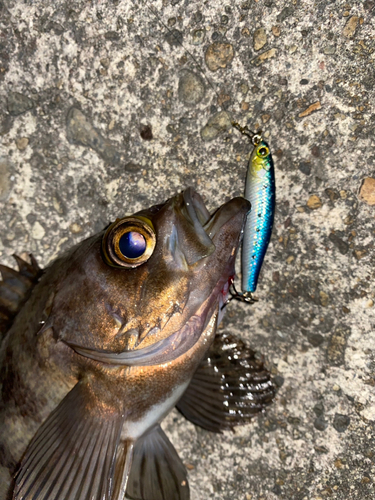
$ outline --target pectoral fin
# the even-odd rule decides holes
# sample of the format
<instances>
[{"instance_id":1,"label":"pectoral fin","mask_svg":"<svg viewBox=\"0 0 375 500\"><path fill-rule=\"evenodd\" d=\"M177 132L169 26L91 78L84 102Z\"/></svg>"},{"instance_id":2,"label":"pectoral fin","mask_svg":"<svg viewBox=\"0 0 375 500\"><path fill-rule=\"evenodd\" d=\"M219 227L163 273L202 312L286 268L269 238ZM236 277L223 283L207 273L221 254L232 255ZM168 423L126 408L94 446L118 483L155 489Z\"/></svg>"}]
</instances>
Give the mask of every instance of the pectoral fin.
<instances>
[{"instance_id":1,"label":"pectoral fin","mask_svg":"<svg viewBox=\"0 0 375 500\"><path fill-rule=\"evenodd\" d=\"M176 406L187 419L203 428L214 432L218 432L248 423L253 416L261 411L272 402L276 392L268 371L264 368L262 360L256 359L255 352L248 348L243 341L233 335L221 336L217 335L206 357L200 365L186 391Z\"/></svg>"},{"instance_id":2,"label":"pectoral fin","mask_svg":"<svg viewBox=\"0 0 375 500\"><path fill-rule=\"evenodd\" d=\"M118 449L123 421L122 415L116 412L108 405L99 405L89 381L80 381L50 415L38 431L28 448L22 462L16 481L13 499L18 500L45 500L49 499L60 500L99 500L111 498L112 483L123 483L123 475L118 469L126 470L126 460L131 460L131 453L125 453L125 460L118 464ZM121 479L114 480L115 476Z\"/></svg>"},{"instance_id":3,"label":"pectoral fin","mask_svg":"<svg viewBox=\"0 0 375 500\"><path fill-rule=\"evenodd\" d=\"M189 500L190 497L186 470L177 453L173 446L159 425L157 425L137 441L134 448L133 462L131 467L126 494L131 500Z\"/></svg>"}]
</instances>

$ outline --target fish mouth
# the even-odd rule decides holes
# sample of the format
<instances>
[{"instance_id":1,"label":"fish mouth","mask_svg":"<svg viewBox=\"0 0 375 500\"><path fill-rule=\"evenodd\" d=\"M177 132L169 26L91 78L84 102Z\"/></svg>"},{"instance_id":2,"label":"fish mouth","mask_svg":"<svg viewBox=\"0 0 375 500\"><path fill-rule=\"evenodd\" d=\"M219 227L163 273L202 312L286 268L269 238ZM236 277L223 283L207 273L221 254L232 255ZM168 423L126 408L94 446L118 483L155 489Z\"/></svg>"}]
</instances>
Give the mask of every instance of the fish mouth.
<instances>
[{"instance_id":1,"label":"fish mouth","mask_svg":"<svg viewBox=\"0 0 375 500\"><path fill-rule=\"evenodd\" d=\"M211 214L208 210L201 196L191 186L182 192L184 203L185 213L185 217L189 219L193 225L196 234L199 234L201 242L206 244L207 252L207 256L212 254L215 250L216 246L215 244L216 236L220 234L222 227L239 214L244 207L248 206L246 213L248 213L250 206L249 202L242 198L235 198L220 207ZM217 296L218 300L217 325L219 325L224 315L224 306L228 299L229 289L234 279L235 273L235 251L238 247L243 235L243 226L242 226L237 245L235 245L223 272L210 296Z\"/></svg>"},{"instance_id":2,"label":"fish mouth","mask_svg":"<svg viewBox=\"0 0 375 500\"><path fill-rule=\"evenodd\" d=\"M238 207L234 208L232 204L248 204L248 202L242 198L235 198L220 207L211 214L206 207L202 198L191 186L184 191L182 193L184 203L183 208L184 214L192 223L196 232L203 241L204 241L210 249L213 244L213 239L225 223L226 224L238 211Z\"/></svg>"},{"instance_id":3,"label":"fish mouth","mask_svg":"<svg viewBox=\"0 0 375 500\"><path fill-rule=\"evenodd\" d=\"M201 227L203 227L207 224L211 217L210 213L206 207L201 196L191 187L189 187L180 194L182 195L186 212L193 223L195 229L201 232Z\"/></svg>"},{"instance_id":4,"label":"fish mouth","mask_svg":"<svg viewBox=\"0 0 375 500\"><path fill-rule=\"evenodd\" d=\"M69 347L73 349L76 353L98 362L110 365L121 366L151 366L166 363L174 360L185 353L194 346L201 336L205 334L211 335L212 329L216 330L223 316L223 306L227 299L230 283L232 278L228 278L223 285L220 283L214 288L220 291L214 290L194 315L192 315L183 327L165 339L159 341L144 348L120 352L116 352L96 349L92 349L66 342Z\"/></svg>"},{"instance_id":5,"label":"fish mouth","mask_svg":"<svg viewBox=\"0 0 375 500\"><path fill-rule=\"evenodd\" d=\"M130 351L114 352L92 349L68 343L68 346L77 353L85 357L101 363L118 366L148 366L166 363L174 360L189 350L198 340L204 332L208 329L216 328L218 323L218 305L209 298L194 315L190 317L188 321L182 328L166 338L148 346L143 348Z\"/></svg>"},{"instance_id":6,"label":"fish mouth","mask_svg":"<svg viewBox=\"0 0 375 500\"><path fill-rule=\"evenodd\" d=\"M177 211L180 210L186 221L193 226L194 238L200 243L199 247L185 255L188 264L192 265L215 252L215 238L220 232L223 226L243 211L248 212L250 208L249 202L243 198L235 198L221 206L211 214L206 207L202 198L191 186L180 194L176 199ZM186 246L183 241L181 246Z\"/></svg>"},{"instance_id":7,"label":"fish mouth","mask_svg":"<svg viewBox=\"0 0 375 500\"><path fill-rule=\"evenodd\" d=\"M215 259L214 253L219 248L223 249L227 245L224 262L221 258L220 270L215 269L215 265L212 266L212 272L216 277L212 287L201 297L195 298L197 305L195 311L187 320L182 327L165 338L151 344L142 346L143 341L147 336L138 344L135 349L117 351L87 347L66 342L75 352L85 357L101 363L119 366L146 366L160 364L174 360L192 348L207 329L212 327L214 321L215 327L220 323L224 313L223 307L227 300L230 286L235 274L235 257L242 238L246 216L250 209L250 203L243 198L234 198L229 201L210 214L201 197L191 186L171 200L174 210L182 215L181 219L190 229L190 234L194 236L197 243L192 251L184 252L184 258L189 266L206 266L208 262L206 258ZM179 246L183 248L188 246L188 238L182 242L179 234ZM231 226L235 229L226 229L230 234L226 241L223 234L225 229ZM183 234L190 235L188 231Z\"/></svg>"}]
</instances>

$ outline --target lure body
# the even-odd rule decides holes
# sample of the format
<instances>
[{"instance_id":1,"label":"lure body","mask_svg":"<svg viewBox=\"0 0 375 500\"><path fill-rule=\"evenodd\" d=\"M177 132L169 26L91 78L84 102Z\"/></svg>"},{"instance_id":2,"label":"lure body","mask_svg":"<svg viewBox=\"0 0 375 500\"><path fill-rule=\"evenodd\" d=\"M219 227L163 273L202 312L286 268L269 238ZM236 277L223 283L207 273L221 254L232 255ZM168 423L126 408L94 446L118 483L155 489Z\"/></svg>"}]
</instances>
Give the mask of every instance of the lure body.
<instances>
[{"instance_id":1,"label":"lure body","mask_svg":"<svg viewBox=\"0 0 375 500\"><path fill-rule=\"evenodd\" d=\"M256 143L250 158L246 181L245 194L245 198L251 202L251 210L248 215L244 232L242 252L242 290L244 294L249 293L253 293L256 289L259 275L271 236L274 217L275 205L275 178L273 160L267 143L260 138Z\"/></svg>"}]
</instances>

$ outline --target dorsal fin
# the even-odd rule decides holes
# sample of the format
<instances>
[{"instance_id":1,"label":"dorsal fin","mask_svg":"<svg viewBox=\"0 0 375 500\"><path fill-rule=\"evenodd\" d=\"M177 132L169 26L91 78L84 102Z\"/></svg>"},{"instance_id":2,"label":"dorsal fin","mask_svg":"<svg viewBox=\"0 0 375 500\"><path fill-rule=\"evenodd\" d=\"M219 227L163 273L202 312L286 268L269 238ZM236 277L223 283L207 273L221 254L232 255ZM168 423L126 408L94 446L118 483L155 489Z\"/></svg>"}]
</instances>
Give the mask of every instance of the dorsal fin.
<instances>
[{"instance_id":1,"label":"dorsal fin","mask_svg":"<svg viewBox=\"0 0 375 500\"><path fill-rule=\"evenodd\" d=\"M14 318L22 307L29 297L33 288L39 280L42 272L33 256L30 253L30 263L24 260L17 255L13 255L18 265L18 271L2 265L0 265L0 270L2 278L0 281L0 338L2 338L10 327Z\"/></svg>"}]
</instances>

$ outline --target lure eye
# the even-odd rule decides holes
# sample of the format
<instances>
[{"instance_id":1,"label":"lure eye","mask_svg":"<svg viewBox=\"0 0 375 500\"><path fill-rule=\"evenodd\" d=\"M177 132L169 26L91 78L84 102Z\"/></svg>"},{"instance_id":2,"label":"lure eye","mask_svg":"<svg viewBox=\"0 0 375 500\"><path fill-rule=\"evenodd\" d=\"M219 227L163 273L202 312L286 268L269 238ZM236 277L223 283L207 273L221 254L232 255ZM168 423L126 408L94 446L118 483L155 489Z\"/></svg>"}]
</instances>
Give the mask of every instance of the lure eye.
<instances>
[{"instance_id":1,"label":"lure eye","mask_svg":"<svg viewBox=\"0 0 375 500\"><path fill-rule=\"evenodd\" d=\"M257 151L257 155L262 158L263 158L267 157L269 153L269 149L265 146L263 145L259 147Z\"/></svg>"},{"instance_id":2,"label":"lure eye","mask_svg":"<svg viewBox=\"0 0 375 500\"><path fill-rule=\"evenodd\" d=\"M118 219L112 224L108 228L102 240L102 250L104 259L106 263L114 267L134 268L142 264L148 260L154 251L156 240L155 231L150 220L144 217L127 217L122 219Z\"/></svg>"}]
</instances>

